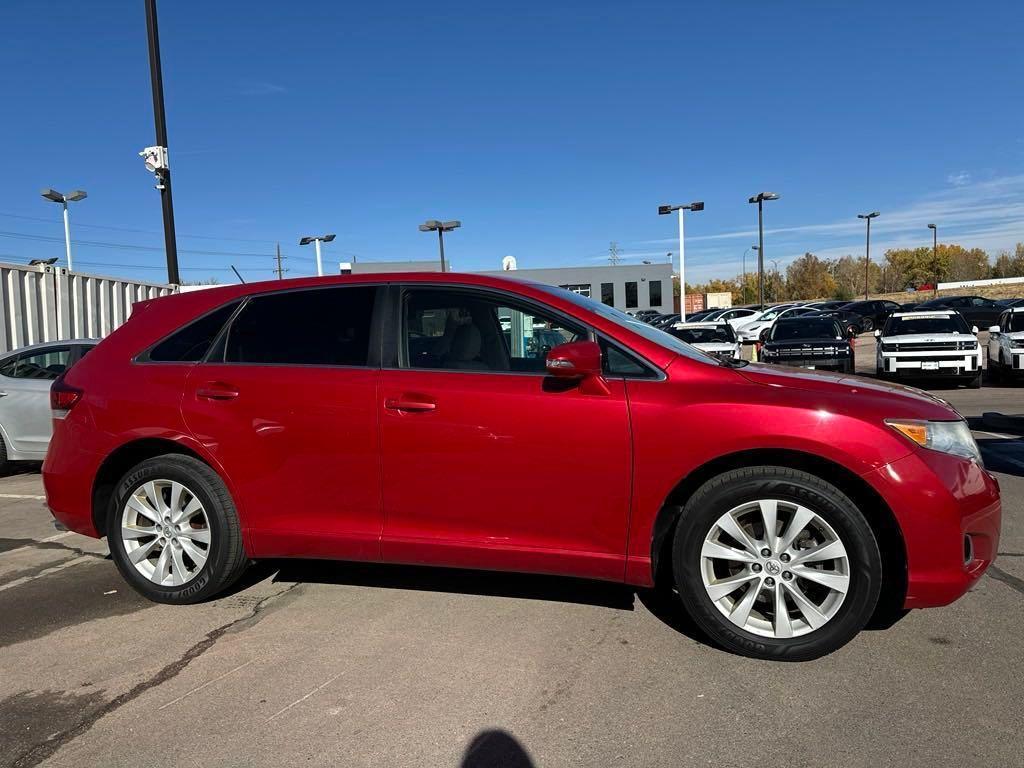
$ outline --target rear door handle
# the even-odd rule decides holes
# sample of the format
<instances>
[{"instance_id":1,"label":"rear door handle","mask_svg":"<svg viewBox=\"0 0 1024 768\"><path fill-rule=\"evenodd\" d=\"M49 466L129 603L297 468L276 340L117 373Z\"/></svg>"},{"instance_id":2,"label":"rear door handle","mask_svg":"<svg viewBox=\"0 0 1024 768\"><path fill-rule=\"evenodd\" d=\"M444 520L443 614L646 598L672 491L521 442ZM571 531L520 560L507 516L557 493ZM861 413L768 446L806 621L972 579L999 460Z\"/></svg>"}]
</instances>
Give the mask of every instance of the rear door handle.
<instances>
[{"instance_id":1,"label":"rear door handle","mask_svg":"<svg viewBox=\"0 0 1024 768\"><path fill-rule=\"evenodd\" d=\"M212 400L229 400L237 398L239 394L237 390L229 385L219 382L212 382L200 387L196 389L196 396L200 398Z\"/></svg>"},{"instance_id":2,"label":"rear door handle","mask_svg":"<svg viewBox=\"0 0 1024 768\"><path fill-rule=\"evenodd\" d=\"M436 403L428 401L405 398L387 398L384 404L386 409L402 412L428 412L436 410Z\"/></svg>"}]
</instances>

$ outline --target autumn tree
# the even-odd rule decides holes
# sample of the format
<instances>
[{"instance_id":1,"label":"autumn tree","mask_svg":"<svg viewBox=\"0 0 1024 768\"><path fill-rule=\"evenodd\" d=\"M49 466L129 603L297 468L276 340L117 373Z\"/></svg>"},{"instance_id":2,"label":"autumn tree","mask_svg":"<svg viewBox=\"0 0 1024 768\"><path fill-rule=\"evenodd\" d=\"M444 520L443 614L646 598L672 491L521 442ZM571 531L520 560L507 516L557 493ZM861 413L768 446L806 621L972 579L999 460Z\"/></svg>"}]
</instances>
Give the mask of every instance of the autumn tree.
<instances>
[{"instance_id":1,"label":"autumn tree","mask_svg":"<svg viewBox=\"0 0 1024 768\"><path fill-rule=\"evenodd\" d=\"M981 280L989 277L990 267L987 253L979 248L966 249L959 245L947 244L939 244L938 249L940 261L947 255L949 263L949 270L946 274L946 278L951 281Z\"/></svg>"},{"instance_id":2,"label":"autumn tree","mask_svg":"<svg viewBox=\"0 0 1024 768\"><path fill-rule=\"evenodd\" d=\"M833 296L835 289L835 282L830 273L828 262L820 259L812 253L808 252L801 257L790 263L786 270L786 283L788 295L795 299L807 299Z\"/></svg>"}]
</instances>

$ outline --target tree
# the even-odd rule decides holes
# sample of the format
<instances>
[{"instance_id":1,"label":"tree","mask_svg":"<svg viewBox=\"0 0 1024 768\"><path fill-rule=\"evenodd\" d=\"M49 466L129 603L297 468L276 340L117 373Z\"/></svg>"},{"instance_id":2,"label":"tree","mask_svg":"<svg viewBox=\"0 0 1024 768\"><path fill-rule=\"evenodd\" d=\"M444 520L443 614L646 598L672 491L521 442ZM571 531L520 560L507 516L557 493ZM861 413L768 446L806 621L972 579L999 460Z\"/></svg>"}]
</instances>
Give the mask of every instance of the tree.
<instances>
[{"instance_id":1,"label":"tree","mask_svg":"<svg viewBox=\"0 0 1024 768\"><path fill-rule=\"evenodd\" d=\"M1010 276L1024 276L1024 243L1016 243L1015 253L1011 259L1010 269L1012 273Z\"/></svg>"},{"instance_id":2,"label":"tree","mask_svg":"<svg viewBox=\"0 0 1024 768\"><path fill-rule=\"evenodd\" d=\"M1008 252L1004 250L999 253L993 265L991 273L991 277L996 279L1014 277L1013 270L1012 258Z\"/></svg>"},{"instance_id":3,"label":"tree","mask_svg":"<svg viewBox=\"0 0 1024 768\"><path fill-rule=\"evenodd\" d=\"M966 249L959 245L947 244L940 244L938 248L940 260L946 255L949 260L949 265L948 279L952 281L978 280L988 278L990 271L989 259L987 253L979 248Z\"/></svg>"},{"instance_id":4,"label":"tree","mask_svg":"<svg viewBox=\"0 0 1024 768\"><path fill-rule=\"evenodd\" d=\"M917 287L924 284L934 284L937 280L949 275L950 269L950 253L940 246L936 263L932 248L926 247L911 249L892 249L885 252L887 272L891 274L890 283L903 287Z\"/></svg>"},{"instance_id":5,"label":"tree","mask_svg":"<svg viewBox=\"0 0 1024 768\"><path fill-rule=\"evenodd\" d=\"M786 270L786 289L789 296L796 299L806 299L819 298L833 295L836 287L835 282L829 271L829 264L808 251L801 257L790 263Z\"/></svg>"}]
</instances>

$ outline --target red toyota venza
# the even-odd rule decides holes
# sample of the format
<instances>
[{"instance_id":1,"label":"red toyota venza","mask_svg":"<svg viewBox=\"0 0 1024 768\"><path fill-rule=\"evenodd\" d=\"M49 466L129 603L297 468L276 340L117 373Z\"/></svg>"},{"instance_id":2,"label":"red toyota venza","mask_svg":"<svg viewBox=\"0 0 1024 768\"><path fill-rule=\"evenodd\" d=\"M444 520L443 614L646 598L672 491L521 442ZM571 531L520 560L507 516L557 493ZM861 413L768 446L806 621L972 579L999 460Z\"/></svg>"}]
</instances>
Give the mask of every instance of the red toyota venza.
<instances>
[{"instance_id":1,"label":"red toyota venza","mask_svg":"<svg viewBox=\"0 0 1024 768\"><path fill-rule=\"evenodd\" d=\"M222 287L141 302L128 321L53 385L54 435L43 470L48 503L59 522L82 534L108 537L111 555L127 582L152 600L187 604L215 596L236 580L252 559L298 557L422 564L567 575L675 589L691 617L721 646L750 656L793 660L817 657L847 643L884 604L899 609L946 605L964 594L996 556L1000 523L1000 494L964 421L949 405L925 393L861 378L718 360L605 305L555 287L492 277L452 274L395 274L306 279Z\"/></svg>"}]
</instances>

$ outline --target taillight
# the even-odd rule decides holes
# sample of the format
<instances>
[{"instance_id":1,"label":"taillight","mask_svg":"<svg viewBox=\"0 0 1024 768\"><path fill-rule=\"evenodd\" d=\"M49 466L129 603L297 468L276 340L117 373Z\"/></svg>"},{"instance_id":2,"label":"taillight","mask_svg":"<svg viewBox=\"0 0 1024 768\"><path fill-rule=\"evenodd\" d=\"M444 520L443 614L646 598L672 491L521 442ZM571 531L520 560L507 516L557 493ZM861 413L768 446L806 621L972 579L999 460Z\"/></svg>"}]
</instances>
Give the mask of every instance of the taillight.
<instances>
[{"instance_id":1,"label":"taillight","mask_svg":"<svg viewBox=\"0 0 1024 768\"><path fill-rule=\"evenodd\" d=\"M63 418L67 413L81 398L83 391L79 389L66 384L61 376L56 379L51 386L50 393L50 404L55 418Z\"/></svg>"}]
</instances>

